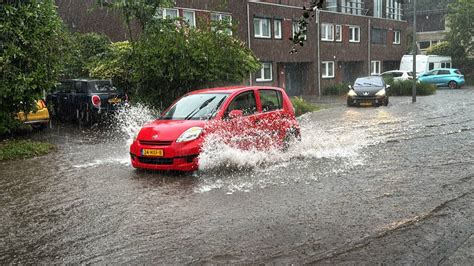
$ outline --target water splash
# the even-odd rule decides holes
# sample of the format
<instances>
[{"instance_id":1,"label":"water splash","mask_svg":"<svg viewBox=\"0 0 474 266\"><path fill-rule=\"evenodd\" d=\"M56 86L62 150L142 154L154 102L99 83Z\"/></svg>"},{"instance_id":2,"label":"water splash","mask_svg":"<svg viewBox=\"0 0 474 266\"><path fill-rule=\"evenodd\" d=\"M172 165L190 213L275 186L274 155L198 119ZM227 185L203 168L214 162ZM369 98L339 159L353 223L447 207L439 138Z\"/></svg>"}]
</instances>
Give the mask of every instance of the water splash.
<instances>
[{"instance_id":1,"label":"water splash","mask_svg":"<svg viewBox=\"0 0 474 266\"><path fill-rule=\"evenodd\" d=\"M134 136L137 134L143 125L156 119L159 115L159 110L154 109L144 104L138 103L122 109L117 112L113 114L113 125L114 131L122 135L127 141L126 143L128 147L133 141Z\"/></svg>"},{"instance_id":2,"label":"water splash","mask_svg":"<svg viewBox=\"0 0 474 266\"><path fill-rule=\"evenodd\" d=\"M329 126L312 119L300 118L301 134L301 141L293 140L290 144L288 149L283 151L280 147L272 147L268 149L238 149L216 137L210 138L205 141L199 159L199 171L197 175L201 183L195 190L198 194L216 189L223 189L231 193L248 191L257 188L263 188L270 185L285 185L297 183L307 183L318 182L320 178L333 174L339 174L355 167L359 167L365 164L364 148L379 143L382 139L374 137L373 128L369 127L350 128L339 126L335 123ZM314 164L321 165L314 171L310 173L304 170L310 167L314 169Z\"/></svg>"}]
</instances>

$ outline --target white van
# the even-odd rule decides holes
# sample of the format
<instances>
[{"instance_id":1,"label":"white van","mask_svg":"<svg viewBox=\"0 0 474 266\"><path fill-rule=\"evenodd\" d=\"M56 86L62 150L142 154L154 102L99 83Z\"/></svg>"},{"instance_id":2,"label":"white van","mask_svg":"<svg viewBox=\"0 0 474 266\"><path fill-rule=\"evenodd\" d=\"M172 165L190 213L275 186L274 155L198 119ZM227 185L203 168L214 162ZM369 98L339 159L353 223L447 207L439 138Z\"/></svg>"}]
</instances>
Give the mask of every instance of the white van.
<instances>
[{"instance_id":1,"label":"white van","mask_svg":"<svg viewBox=\"0 0 474 266\"><path fill-rule=\"evenodd\" d=\"M438 68L452 68L452 60L450 56L428 55L416 55L416 70L417 74L425 72ZM413 71L413 55L404 55L401 60L400 66L399 70L409 71Z\"/></svg>"}]
</instances>

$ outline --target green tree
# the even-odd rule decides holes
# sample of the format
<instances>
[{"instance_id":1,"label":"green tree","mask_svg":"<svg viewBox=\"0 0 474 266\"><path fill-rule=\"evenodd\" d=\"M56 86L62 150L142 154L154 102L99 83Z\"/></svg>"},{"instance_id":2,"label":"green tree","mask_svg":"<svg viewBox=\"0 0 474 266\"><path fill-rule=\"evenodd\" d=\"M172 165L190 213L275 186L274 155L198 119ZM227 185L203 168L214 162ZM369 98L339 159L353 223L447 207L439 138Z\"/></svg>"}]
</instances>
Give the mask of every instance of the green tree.
<instances>
[{"instance_id":1,"label":"green tree","mask_svg":"<svg viewBox=\"0 0 474 266\"><path fill-rule=\"evenodd\" d=\"M466 55L474 55L474 1L470 0L457 0L449 5L448 22L449 31L448 36L448 40L453 44L460 44L464 48Z\"/></svg>"},{"instance_id":2,"label":"green tree","mask_svg":"<svg viewBox=\"0 0 474 266\"><path fill-rule=\"evenodd\" d=\"M109 45L111 42L107 36L95 33L70 33L64 44L67 48L67 53L64 54L65 69L62 73L62 78L69 78L90 77L91 75L88 66L101 54L108 52Z\"/></svg>"},{"instance_id":3,"label":"green tree","mask_svg":"<svg viewBox=\"0 0 474 266\"><path fill-rule=\"evenodd\" d=\"M142 85L139 95L153 95L154 103L162 102L166 104L177 97L191 90L207 86L234 83L238 83L247 77L249 72L254 72L261 68L261 65L245 44L228 34L228 24L215 24L206 28L197 29L184 26L177 28L175 22L167 20L161 23L157 23L148 28L144 37L137 45L136 63L142 65L144 71L137 71L137 79Z\"/></svg>"},{"instance_id":4,"label":"green tree","mask_svg":"<svg viewBox=\"0 0 474 266\"><path fill-rule=\"evenodd\" d=\"M93 60L88 63L86 67L91 77L106 79L111 79L116 86L130 92L134 84L134 67L132 61L132 55L130 42L126 41L122 42L110 43L105 52L99 54L93 57Z\"/></svg>"},{"instance_id":5,"label":"green tree","mask_svg":"<svg viewBox=\"0 0 474 266\"><path fill-rule=\"evenodd\" d=\"M125 84L129 87L140 88L134 91L134 98L158 106L167 105L177 97L194 89L198 89L207 86L220 85L232 83L239 83L248 76L248 73L257 71L261 66L257 59L244 43L227 34L228 30L228 24L217 24L199 29L188 27L184 25L177 27L177 22L172 20L165 20L158 23L149 24L145 34L135 43L135 52L132 53L130 42L116 43L111 45L109 51L100 56L90 68L92 75L99 78L112 78L117 84Z\"/></svg>"},{"instance_id":6,"label":"green tree","mask_svg":"<svg viewBox=\"0 0 474 266\"><path fill-rule=\"evenodd\" d=\"M170 7L174 4L174 0L97 0L97 3L102 7L119 12L122 16L129 32L129 37L133 46L134 38L133 40L132 24L135 20L139 24L142 31L143 32L147 26L155 17L158 13L159 9L165 7Z\"/></svg>"},{"instance_id":7,"label":"green tree","mask_svg":"<svg viewBox=\"0 0 474 266\"><path fill-rule=\"evenodd\" d=\"M14 116L17 111L22 110L28 111L34 108L35 100L41 97L43 91L51 88L56 81L62 68L62 62L61 55L64 51L62 44L65 37L62 22L57 14L53 0L44 0L16 1L10 0L0 5L0 48L1 52L0 61L0 68L2 75L0 86L0 135L11 131L15 124Z\"/></svg>"}]
</instances>

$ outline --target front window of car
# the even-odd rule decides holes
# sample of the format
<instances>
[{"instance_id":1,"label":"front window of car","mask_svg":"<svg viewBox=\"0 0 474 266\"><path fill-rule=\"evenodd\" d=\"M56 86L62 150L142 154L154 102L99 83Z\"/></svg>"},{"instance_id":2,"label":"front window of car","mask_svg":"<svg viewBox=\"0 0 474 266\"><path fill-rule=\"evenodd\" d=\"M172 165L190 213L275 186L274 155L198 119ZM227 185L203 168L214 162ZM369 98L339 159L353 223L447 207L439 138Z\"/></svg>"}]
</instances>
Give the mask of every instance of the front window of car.
<instances>
[{"instance_id":1,"label":"front window of car","mask_svg":"<svg viewBox=\"0 0 474 266\"><path fill-rule=\"evenodd\" d=\"M232 110L239 110L243 111L243 115L245 116L253 114L257 111L256 100L255 95L253 91L248 91L240 94L235 97L229 105L226 111L225 117L226 116L227 117Z\"/></svg>"},{"instance_id":2,"label":"front window of car","mask_svg":"<svg viewBox=\"0 0 474 266\"><path fill-rule=\"evenodd\" d=\"M228 96L228 94L224 93L217 94L207 93L203 93L199 94L193 94L185 96L179 100L159 118L165 120L206 120L212 118L216 115L219 108Z\"/></svg>"},{"instance_id":3,"label":"front window of car","mask_svg":"<svg viewBox=\"0 0 474 266\"><path fill-rule=\"evenodd\" d=\"M280 91L274 90L265 89L263 90L259 90L259 94L263 112L267 112L281 109L283 108L282 101L282 96Z\"/></svg>"},{"instance_id":4,"label":"front window of car","mask_svg":"<svg viewBox=\"0 0 474 266\"><path fill-rule=\"evenodd\" d=\"M370 78L359 78L356 80L354 85L357 86L384 86L384 83L382 78L378 78L372 77Z\"/></svg>"}]
</instances>

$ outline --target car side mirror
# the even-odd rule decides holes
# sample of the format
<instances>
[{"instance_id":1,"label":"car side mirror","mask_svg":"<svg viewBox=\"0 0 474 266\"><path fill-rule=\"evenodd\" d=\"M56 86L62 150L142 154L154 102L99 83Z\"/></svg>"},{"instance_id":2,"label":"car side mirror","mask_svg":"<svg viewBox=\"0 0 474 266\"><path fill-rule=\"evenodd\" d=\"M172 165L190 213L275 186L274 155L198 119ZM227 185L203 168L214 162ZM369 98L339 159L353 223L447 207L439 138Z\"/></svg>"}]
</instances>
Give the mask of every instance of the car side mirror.
<instances>
[{"instance_id":1,"label":"car side mirror","mask_svg":"<svg viewBox=\"0 0 474 266\"><path fill-rule=\"evenodd\" d=\"M228 117L229 115L229 118L233 119L235 118L242 117L243 115L243 111L241 110L233 110L229 113Z\"/></svg>"},{"instance_id":2,"label":"car side mirror","mask_svg":"<svg viewBox=\"0 0 474 266\"><path fill-rule=\"evenodd\" d=\"M352 87L352 85L348 85L348 89L350 90L354 89Z\"/></svg>"},{"instance_id":3,"label":"car side mirror","mask_svg":"<svg viewBox=\"0 0 474 266\"><path fill-rule=\"evenodd\" d=\"M386 90L389 90L391 86L390 85L386 85Z\"/></svg>"}]
</instances>

